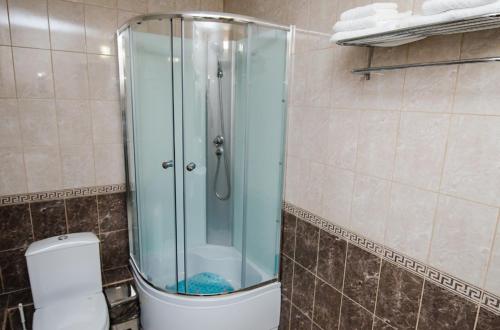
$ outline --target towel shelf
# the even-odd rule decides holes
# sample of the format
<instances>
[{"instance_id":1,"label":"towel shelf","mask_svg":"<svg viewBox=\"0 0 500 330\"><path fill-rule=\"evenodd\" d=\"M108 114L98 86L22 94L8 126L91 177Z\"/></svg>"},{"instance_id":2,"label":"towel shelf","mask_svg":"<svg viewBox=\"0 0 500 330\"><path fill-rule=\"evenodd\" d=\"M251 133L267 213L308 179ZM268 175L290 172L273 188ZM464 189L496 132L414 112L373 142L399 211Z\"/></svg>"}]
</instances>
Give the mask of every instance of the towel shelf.
<instances>
[{"instance_id":1,"label":"towel shelf","mask_svg":"<svg viewBox=\"0 0 500 330\"><path fill-rule=\"evenodd\" d=\"M361 46L370 47L370 50L367 67L351 70L355 74L363 74L368 81L371 73L404 69L409 68L452 65L482 63L500 62L500 57L492 57L476 58L433 62L406 64L376 67L372 66L373 51L375 46L391 43L397 43L406 40L417 38L423 38L431 36L443 35L470 32L498 28L500 28L500 13L491 13L493 14L471 17L466 19L433 24L424 25L408 28L399 29L388 32L380 33L338 41L337 44L344 46Z\"/></svg>"},{"instance_id":2,"label":"towel shelf","mask_svg":"<svg viewBox=\"0 0 500 330\"><path fill-rule=\"evenodd\" d=\"M466 19L423 25L407 28L398 29L386 32L368 35L354 38L346 39L337 42L337 44L345 46L376 46L388 43L395 43L414 38L423 37L470 32L498 28L500 28L500 13L493 13L491 14L471 17Z\"/></svg>"}]
</instances>

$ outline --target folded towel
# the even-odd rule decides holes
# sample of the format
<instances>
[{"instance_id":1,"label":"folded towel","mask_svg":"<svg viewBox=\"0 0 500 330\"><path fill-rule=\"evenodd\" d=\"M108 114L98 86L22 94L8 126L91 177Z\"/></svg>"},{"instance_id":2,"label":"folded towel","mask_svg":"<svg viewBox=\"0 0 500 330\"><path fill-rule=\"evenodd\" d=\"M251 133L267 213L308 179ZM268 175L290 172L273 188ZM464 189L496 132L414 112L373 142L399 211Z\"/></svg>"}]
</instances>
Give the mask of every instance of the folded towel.
<instances>
[{"instance_id":1,"label":"folded towel","mask_svg":"<svg viewBox=\"0 0 500 330\"><path fill-rule=\"evenodd\" d=\"M469 8L452 10L438 14L434 15L424 15L420 16L418 15L410 17L400 24L400 28L407 27L412 27L431 24L444 23L446 22L464 19L471 18L471 17L484 15L500 12L500 0L495 0L495 2L490 4L473 8Z\"/></svg>"},{"instance_id":2,"label":"folded towel","mask_svg":"<svg viewBox=\"0 0 500 330\"><path fill-rule=\"evenodd\" d=\"M374 15L380 10L397 10L397 3L382 2L380 3L375 3L368 5L354 8L346 11L341 14L340 20L351 20L365 17Z\"/></svg>"},{"instance_id":3,"label":"folded towel","mask_svg":"<svg viewBox=\"0 0 500 330\"><path fill-rule=\"evenodd\" d=\"M384 21L395 20L405 18L411 16L411 11L399 13L395 10L388 10L388 11L374 15L362 18L352 20L338 21L334 26L332 31L337 32L351 31L369 28L376 27L378 23Z\"/></svg>"},{"instance_id":4,"label":"folded towel","mask_svg":"<svg viewBox=\"0 0 500 330\"><path fill-rule=\"evenodd\" d=\"M478 7L490 4L495 2L498 0L426 0L422 5L422 13L425 15L433 15L445 12L452 10Z\"/></svg>"}]
</instances>

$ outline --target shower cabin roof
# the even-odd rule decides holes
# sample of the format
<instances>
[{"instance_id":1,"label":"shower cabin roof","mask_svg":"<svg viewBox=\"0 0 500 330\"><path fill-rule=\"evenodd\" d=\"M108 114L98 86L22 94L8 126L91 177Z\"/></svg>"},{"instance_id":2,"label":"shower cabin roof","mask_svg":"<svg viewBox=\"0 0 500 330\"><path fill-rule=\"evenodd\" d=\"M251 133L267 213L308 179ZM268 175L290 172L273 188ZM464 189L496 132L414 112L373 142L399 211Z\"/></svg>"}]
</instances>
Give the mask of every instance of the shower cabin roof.
<instances>
[{"instance_id":1,"label":"shower cabin roof","mask_svg":"<svg viewBox=\"0 0 500 330\"><path fill-rule=\"evenodd\" d=\"M155 13L137 16L129 20L119 28L118 32L120 32L132 24L150 20L156 20L176 18L186 18L195 20L218 21L227 23L248 24L252 23L258 25L264 26L281 30L290 31L291 27L277 24L261 20L253 17L229 13L202 11L182 11L178 12L160 13Z\"/></svg>"}]
</instances>

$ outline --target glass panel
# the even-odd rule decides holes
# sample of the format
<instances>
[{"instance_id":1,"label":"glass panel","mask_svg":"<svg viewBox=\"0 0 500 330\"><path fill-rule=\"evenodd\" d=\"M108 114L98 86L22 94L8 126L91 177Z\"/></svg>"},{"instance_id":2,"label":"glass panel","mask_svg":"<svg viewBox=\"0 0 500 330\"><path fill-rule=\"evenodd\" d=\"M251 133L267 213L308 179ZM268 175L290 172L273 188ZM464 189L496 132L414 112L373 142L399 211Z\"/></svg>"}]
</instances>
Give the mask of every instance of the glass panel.
<instances>
[{"instance_id":1,"label":"glass panel","mask_svg":"<svg viewBox=\"0 0 500 330\"><path fill-rule=\"evenodd\" d=\"M143 275L156 287L170 291L176 291L176 226L174 170L170 162L174 162L174 137L172 87L172 72L171 25L169 21L157 21L144 24L133 24L131 32L131 63L133 78L132 90L133 108L133 130L135 157L135 186L140 232L141 253L140 268Z\"/></svg>"},{"instance_id":2,"label":"glass panel","mask_svg":"<svg viewBox=\"0 0 500 330\"><path fill-rule=\"evenodd\" d=\"M232 189L234 153L233 132L233 89L235 78L235 54L237 50L237 40L245 36L245 26L214 22L206 22L185 20L183 39L183 142L184 164L184 204L186 263L184 278L178 287L185 288L187 294L218 294L241 289L241 250L235 246L234 242L241 242L241 231L235 234L233 216L234 193Z\"/></svg>"},{"instance_id":3,"label":"glass panel","mask_svg":"<svg viewBox=\"0 0 500 330\"><path fill-rule=\"evenodd\" d=\"M287 35L285 31L248 24L246 91L246 109L240 109L246 113L236 112L244 118L245 130L245 156L244 173L235 174L244 178L243 194L244 198L243 212L244 242L243 286L248 287L276 277L278 270L282 193L282 185L286 104L285 99L285 91L287 43Z\"/></svg>"},{"instance_id":4,"label":"glass panel","mask_svg":"<svg viewBox=\"0 0 500 330\"><path fill-rule=\"evenodd\" d=\"M120 58L119 58L121 101L122 109L125 113L126 122L125 125L127 139L123 142L126 144L126 156L128 160L127 165L127 204L129 236L130 244L129 243L131 257L137 265L140 265L139 227L138 223L136 201L135 166L135 161L133 145L132 95L131 88L131 79L130 40L130 29L126 29L120 33L118 40L118 45Z\"/></svg>"}]
</instances>

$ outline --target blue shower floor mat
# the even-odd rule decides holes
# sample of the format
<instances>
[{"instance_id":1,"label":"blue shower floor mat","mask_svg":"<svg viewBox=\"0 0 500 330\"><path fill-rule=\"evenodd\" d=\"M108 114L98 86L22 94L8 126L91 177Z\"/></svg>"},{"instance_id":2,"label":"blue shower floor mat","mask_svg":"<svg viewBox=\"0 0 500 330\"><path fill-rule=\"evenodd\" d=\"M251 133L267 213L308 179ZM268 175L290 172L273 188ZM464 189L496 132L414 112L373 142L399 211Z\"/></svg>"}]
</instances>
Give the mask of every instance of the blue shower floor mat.
<instances>
[{"instance_id":1,"label":"blue shower floor mat","mask_svg":"<svg viewBox=\"0 0 500 330\"><path fill-rule=\"evenodd\" d=\"M187 291L186 288L186 281L184 280L178 282L178 289L174 285L167 287L168 290L173 291L177 291L182 293L202 295L217 294L231 292L235 290L228 281L221 276L214 273L208 272L203 272L195 275L187 279Z\"/></svg>"}]
</instances>

